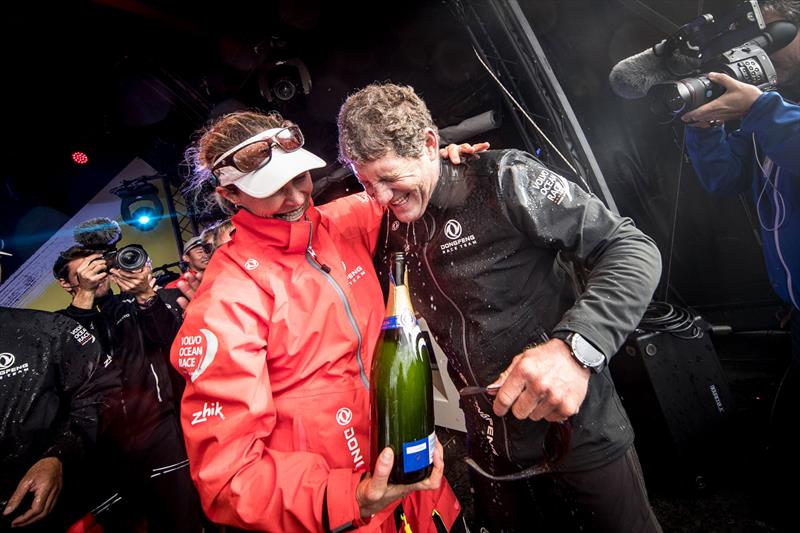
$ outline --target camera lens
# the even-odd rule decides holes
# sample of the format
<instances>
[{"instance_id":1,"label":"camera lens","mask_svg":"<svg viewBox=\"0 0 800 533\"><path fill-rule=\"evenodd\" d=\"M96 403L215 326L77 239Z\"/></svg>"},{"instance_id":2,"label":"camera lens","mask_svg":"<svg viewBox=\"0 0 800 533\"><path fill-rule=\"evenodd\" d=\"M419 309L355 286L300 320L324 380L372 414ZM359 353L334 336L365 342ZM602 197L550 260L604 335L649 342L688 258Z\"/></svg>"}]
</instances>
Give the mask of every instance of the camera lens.
<instances>
[{"instance_id":1,"label":"camera lens","mask_svg":"<svg viewBox=\"0 0 800 533\"><path fill-rule=\"evenodd\" d=\"M125 270L132 271L142 268L147 263L147 254L142 247L135 245L129 245L119 250L116 255L116 261L120 268Z\"/></svg>"},{"instance_id":2,"label":"camera lens","mask_svg":"<svg viewBox=\"0 0 800 533\"><path fill-rule=\"evenodd\" d=\"M295 96L297 89L294 83L290 80L286 78L281 78L276 81L273 87L273 91L275 95L279 100L286 101L291 100Z\"/></svg>"}]
</instances>

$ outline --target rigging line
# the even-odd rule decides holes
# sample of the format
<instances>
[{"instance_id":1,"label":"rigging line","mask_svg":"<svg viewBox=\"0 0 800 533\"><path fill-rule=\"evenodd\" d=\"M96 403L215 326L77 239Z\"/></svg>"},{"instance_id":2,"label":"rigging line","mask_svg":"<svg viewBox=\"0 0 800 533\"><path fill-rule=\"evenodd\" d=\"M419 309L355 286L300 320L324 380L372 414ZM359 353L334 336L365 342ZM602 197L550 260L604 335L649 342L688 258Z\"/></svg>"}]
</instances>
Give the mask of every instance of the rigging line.
<instances>
[{"instance_id":1,"label":"rigging line","mask_svg":"<svg viewBox=\"0 0 800 533\"><path fill-rule=\"evenodd\" d=\"M668 294L671 275L671 268L676 230L679 201L679 196L682 176L682 172L684 165L684 154L686 139L686 130L684 127L681 143L679 160L680 162L678 172L672 221L672 225L670 233L670 241L668 251L667 274L665 279L664 290L662 300L668 302Z\"/></svg>"},{"instance_id":2,"label":"rigging line","mask_svg":"<svg viewBox=\"0 0 800 533\"><path fill-rule=\"evenodd\" d=\"M477 50L473 46L473 51L481 64L484 68L495 81L501 89L514 104L541 136L560 157L570 169L574 175L578 177L589 190L590 188L584 179L575 169L565 157L550 140L521 105L511 94L502 83L495 75L489 66L483 60Z\"/></svg>"}]
</instances>

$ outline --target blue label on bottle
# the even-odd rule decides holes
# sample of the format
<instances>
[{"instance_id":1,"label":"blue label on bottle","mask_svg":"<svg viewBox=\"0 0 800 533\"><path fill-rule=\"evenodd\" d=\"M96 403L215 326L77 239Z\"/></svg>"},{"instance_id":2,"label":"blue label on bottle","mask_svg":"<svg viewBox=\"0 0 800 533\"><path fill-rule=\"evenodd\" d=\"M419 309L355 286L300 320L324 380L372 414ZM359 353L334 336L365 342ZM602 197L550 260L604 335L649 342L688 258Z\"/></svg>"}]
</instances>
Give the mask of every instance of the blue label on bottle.
<instances>
[{"instance_id":1,"label":"blue label on bottle","mask_svg":"<svg viewBox=\"0 0 800 533\"><path fill-rule=\"evenodd\" d=\"M411 313L404 313L404 314L386 317L382 324L381 330L396 329L406 327L414 327L419 323Z\"/></svg>"},{"instance_id":2,"label":"blue label on bottle","mask_svg":"<svg viewBox=\"0 0 800 533\"><path fill-rule=\"evenodd\" d=\"M432 442L435 442L435 433L431 436L415 441L403 443L403 467L404 473L414 472L422 469L432 464L433 452L433 446Z\"/></svg>"}]
</instances>

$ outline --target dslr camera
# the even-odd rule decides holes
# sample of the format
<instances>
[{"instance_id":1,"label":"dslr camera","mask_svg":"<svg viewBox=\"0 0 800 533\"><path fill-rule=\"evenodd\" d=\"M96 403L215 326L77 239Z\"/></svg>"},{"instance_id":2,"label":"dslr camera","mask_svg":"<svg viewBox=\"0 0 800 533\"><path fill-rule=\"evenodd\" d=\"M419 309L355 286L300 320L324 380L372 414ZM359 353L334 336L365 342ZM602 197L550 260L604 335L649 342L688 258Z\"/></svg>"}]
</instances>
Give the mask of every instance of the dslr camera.
<instances>
[{"instance_id":1,"label":"dslr camera","mask_svg":"<svg viewBox=\"0 0 800 533\"><path fill-rule=\"evenodd\" d=\"M700 67L697 71L680 74L686 78L654 84L648 92L651 113L665 121L669 121L722 95L725 88L711 82L706 74L711 71L724 73L741 82L759 87L763 91L774 90L777 82L775 69L767 53L782 48L791 42L798 29L788 21L775 21L766 26L756 0L748 0L739 4L730 12L717 18L710 14L706 14L681 27L671 36L653 47L654 55L661 57L666 57L676 52L700 60Z\"/></svg>"},{"instance_id":2,"label":"dslr camera","mask_svg":"<svg viewBox=\"0 0 800 533\"><path fill-rule=\"evenodd\" d=\"M110 249L103 252L103 258L107 263L107 269L117 268L128 271L135 271L140 269L145 266L149 258L145 250L141 245L135 244L131 244L118 249Z\"/></svg>"},{"instance_id":3,"label":"dslr camera","mask_svg":"<svg viewBox=\"0 0 800 533\"><path fill-rule=\"evenodd\" d=\"M135 271L145 266L149 258L144 248L138 244L130 244L118 249L116 245L122 238L121 228L117 222L105 217L98 217L86 221L73 228L73 234L77 243L88 250L95 250L101 253L103 258L107 263L108 269L115 268L128 271Z\"/></svg>"}]
</instances>

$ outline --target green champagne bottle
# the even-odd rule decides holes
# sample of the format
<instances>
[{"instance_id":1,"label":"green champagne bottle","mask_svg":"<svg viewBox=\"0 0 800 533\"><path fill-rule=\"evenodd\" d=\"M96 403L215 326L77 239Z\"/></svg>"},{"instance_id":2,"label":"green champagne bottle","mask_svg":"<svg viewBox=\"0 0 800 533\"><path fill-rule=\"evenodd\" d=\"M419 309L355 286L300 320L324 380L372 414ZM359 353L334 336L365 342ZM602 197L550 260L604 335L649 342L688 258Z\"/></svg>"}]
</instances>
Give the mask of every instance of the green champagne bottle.
<instances>
[{"instance_id":1,"label":"green champagne bottle","mask_svg":"<svg viewBox=\"0 0 800 533\"><path fill-rule=\"evenodd\" d=\"M373 471L379 453L387 446L394 450L394 464L389 480L392 484L410 484L425 479L432 472L435 441L432 380L430 358L430 340L419 326L412 307L407 281L405 257L403 252L391 253L390 283L386 314L373 359L371 375L371 458Z\"/></svg>"}]
</instances>

